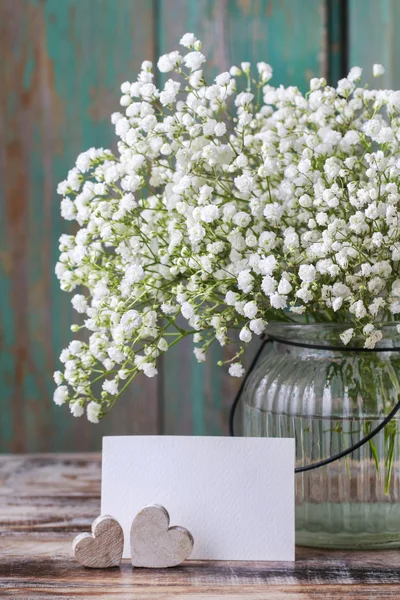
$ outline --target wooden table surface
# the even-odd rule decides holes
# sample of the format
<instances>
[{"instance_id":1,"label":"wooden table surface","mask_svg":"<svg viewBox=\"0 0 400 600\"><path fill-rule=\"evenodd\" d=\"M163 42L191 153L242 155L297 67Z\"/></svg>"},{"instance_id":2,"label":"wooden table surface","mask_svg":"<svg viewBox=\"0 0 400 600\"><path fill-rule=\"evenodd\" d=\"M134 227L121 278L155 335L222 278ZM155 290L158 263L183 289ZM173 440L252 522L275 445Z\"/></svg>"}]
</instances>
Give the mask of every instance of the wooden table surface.
<instances>
[{"instance_id":1,"label":"wooden table surface","mask_svg":"<svg viewBox=\"0 0 400 600\"><path fill-rule=\"evenodd\" d=\"M337 599L350 598L355 600L400 598L400 551L360 552L331 551L297 548L295 563L214 562L190 561L177 568L162 570L132 569L128 561L123 561L121 569L101 570L85 569L73 560L71 553L71 542L77 533L90 530L91 522L100 512L100 491L101 459L99 455L83 454L0 456L0 598L43 599L80 598L131 600L186 598L216 599L229 598L273 600L287 599Z\"/></svg>"}]
</instances>

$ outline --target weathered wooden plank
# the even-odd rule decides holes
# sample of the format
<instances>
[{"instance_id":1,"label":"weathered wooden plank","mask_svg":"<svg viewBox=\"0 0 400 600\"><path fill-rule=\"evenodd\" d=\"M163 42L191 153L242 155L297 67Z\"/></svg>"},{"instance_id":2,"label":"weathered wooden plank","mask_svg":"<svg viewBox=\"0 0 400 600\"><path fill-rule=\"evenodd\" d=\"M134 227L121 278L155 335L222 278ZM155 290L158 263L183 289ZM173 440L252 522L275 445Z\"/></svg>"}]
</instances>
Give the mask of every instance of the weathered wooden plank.
<instances>
[{"instance_id":1,"label":"weathered wooden plank","mask_svg":"<svg viewBox=\"0 0 400 600\"><path fill-rule=\"evenodd\" d=\"M165 52L177 47L183 31L193 31L203 42L203 48L212 66L206 71L210 78L217 72L228 69L233 65L248 60L254 64L258 61L265 60L273 66L275 74L272 83L287 85L297 85L305 91L310 77L324 74L327 68L326 25L326 0L306 0L300 3L294 0L221 0L217 3L212 0L199 0L193 3L182 0L161 0L158 32L160 52Z\"/></svg>"},{"instance_id":2,"label":"weathered wooden plank","mask_svg":"<svg viewBox=\"0 0 400 600\"><path fill-rule=\"evenodd\" d=\"M180 586L169 589L165 586L153 586L147 589L132 586L127 592L124 588L116 595L107 584L95 587L92 593L85 587L83 592L67 585L63 587L58 587L54 596L47 588L44 594L31 587L24 587L21 593L17 588L10 588L6 591L11 597L26 600L28 594L29 600L38 600L42 598L49 600L55 600L61 597L82 599L93 597L97 600L103 600L117 597L121 600L131 600L132 595L140 591L140 600L170 600L172 596L184 599L195 597L210 600L226 600L227 598L241 600L250 598L260 600L276 600L290 597L292 592L287 586L261 586L257 589L247 586L239 586L233 590L229 588L223 591L212 586L205 587L200 590L189 590L185 587ZM317 600L323 600L327 597L331 600L340 600L344 599L355 600L373 600L397 598L398 591L397 586L390 586L382 585L371 598L368 586L353 586L344 592L341 586L329 586L324 592L316 590L313 586L304 586L301 592L296 592L293 597L297 599L303 598Z\"/></svg>"},{"instance_id":3,"label":"weathered wooden plank","mask_svg":"<svg viewBox=\"0 0 400 600\"><path fill-rule=\"evenodd\" d=\"M397 31L400 20L400 3L395 0L382 0L378 3L373 0L349 0L349 60L350 66L357 65L364 68L363 79L374 88L385 88L398 87L400 83L400 63L397 59L400 52L400 42ZM384 75L376 79L372 75L372 67L374 63L384 64L386 71Z\"/></svg>"},{"instance_id":4,"label":"weathered wooden plank","mask_svg":"<svg viewBox=\"0 0 400 600\"><path fill-rule=\"evenodd\" d=\"M327 0L326 16L327 20L327 59L328 63L327 70L327 80L330 85L335 85L339 80L347 75L348 71L348 13L347 0Z\"/></svg>"},{"instance_id":5,"label":"weathered wooden plank","mask_svg":"<svg viewBox=\"0 0 400 600\"><path fill-rule=\"evenodd\" d=\"M226 376L215 363L229 354L215 345L206 365L196 365L189 339L169 352L162 368L164 382L139 378L105 421L98 427L73 419L51 403L52 374L61 348L73 337L68 330L72 319L68 296L60 292L52 271L57 255L57 239L68 226L60 220L55 187L80 150L91 145L110 145L113 135L107 116L118 107L118 82L134 75L143 58L154 58L155 45L163 52L175 48L183 31L192 30L203 40L205 52L211 56L210 76L242 60L269 60L275 69L275 82L299 85L303 90L310 76L329 73L332 81L339 77L343 56L341 37L343 2L339 0L272 0L196 0L161 0L155 12L152 0L119 0L117 11L112 0L47 0L41 3L34 0L3 0L0 5L1 60L0 117L0 187L3 201L0 226L0 328L1 342L0 375L3 385L0 394L0 450L83 449L98 448L103 433L154 433L162 420L167 433L219 434L226 431L228 407L239 382ZM350 62L370 68L375 61L384 63L388 72L378 83L382 86L396 85L400 75L395 59L398 44L393 25L400 20L400 5L393 0L382 0L378 11L373 0L349 0ZM158 387L163 387L163 420L157 412Z\"/></svg>"},{"instance_id":6,"label":"weathered wooden plank","mask_svg":"<svg viewBox=\"0 0 400 600\"><path fill-rule=\"evenodd\" d=\"M58 359L61 350L73 337L69 327L77 317L72 315L69 296L60 291L54 273L60 233L72 229L60 218L56 186L72 166L78 153L91 146L109 147L115 138L108 116L119 107L119 84L130 77L134 79L144 57L152 59L154 44L153 2L149 0L119 0L117 8L114 0L44 0L5 0L0 3L0 134L1 213L0 230L0 377L2 384L0 395L0 451L100 449L101 436L107 433L154 433L157 429L157 406L156 381L138 379L110 416L99 427L87 423L85 418L75 419L52 403L53 384L52 373L59 366Z\"/></svg>"},{"instance_id":7,"label":"weathered wooden plank","mask_svg":"<svg viewBox=\"0 0 400 600\"><path fill-rule=\"evenodd\" d=\"M269 600L284 598L340 599L347 598L361 600L398 598L400 590L400 556L397 550L390 551L350 552L297 548L295 563L273 562L258 562L188 561L174 569L133 569L128 560L123 561L121 569L97 570L83 568L72 557L71 544L76 531L88 530L94 517L98 515L100 488L100 455L80 454L40 455L28 456L0 456L0 596L25 599L74 598L118 598L125 600L135 597L157 599L197 597L211 599L228 598L255 598ZM38 527L38 523L45 523L47 518L47 529ZM82 516L78 525L75 520L79 512Z\"/></svg>"},{"instance_id":8,"label":"weathered wooden plank","mask_svg":"<svg viewBox=\"0 0 400 600\"><path fill-rule=\"evenodd\" d=\"M169 434L186 434L203 435L220 434L224 429L223 423L227 421L222 399L227 398L228 403L230 391L222 390L223 376L222 368L216 367L217 363L222 357L221 348L215 343L210 349L206 363L198 364L193 354L193 338L189 336L169 350L163 358L162 398L163 402L163 432Z\"/></svg>"},{"instance_id":9,"label":"weathered wooden plank","mask_svg":"<svg viewBox=\"0 0 400 600\"><path fill-rule=\"evenodd\" d=\"M158 43L160 54L178 48L179 39L185 31L192 31L203 43L203 50L210 62L204 73L209 81L217 74L244 60L254 63L262 60L270 62L274 69L272 84L297 85L304 91L311 76L327 75L327 39L326 32L327 12L325 0L283 0L198 0L192 3L185 0L162 0L159 10ZM188 338L172 349L165 357L163 369L165 432L172 434L180 433L219 434L227 432L228 410L240 382L228 376L226 370L217 366L218 359L228 360L233 354L232 349L221 349L216 342L209 354L207 364L198 365L192 354L192 341Z\"/></svg>"},{"instance_id":10,"label":"weathered wooden plank","mask_svg":"<svg viewBox=\"0 0 400 600\"><path fill-rule=\"evenodd\" d=\"M0 456L0 534L11 531L20 534L27 531L39 534L52 532L65 533L86 531L88 526L100 513L101 458L99 454L44 455L39 454L28 457L24 455L12 456L6 455Z\"/></svg>"},{"instance_id":11,"label":"weathered wooden plank","mask_svg":"<svg viewBox=\"0 0 400 600\"><path fill-rule=\"evenodd\" d=\"M170 517L168 512L162 505L152 504L142 508L132 521L130 532L130 540L131 562L133 566L151 568L166 568L178 566L188 558L193 550L194 540L190 532L182 526L176 526L170 527Z\"/></svg>"},{"instance_id":12,"label":"weathered wooden plank","mask_svg":"<svg viewBox=\"0 0 400 600\"><path fill-rule=\"evenodd\" d=\"M91 533L87 532L81 533L75 537L72 545L74 557L81 565L91 568L99 568L106 569L112 567L119 567L122 557L124 537L122 528L118 521L109 515L101 515L93 521L91 528Z\"/></svg>"},{"instance_id":13,"label":"weathered wooden plank","mask_svg":"<svg viewBox=\"0 0 400 600\"><path fill-rule=\"evenodd\" d=\"M329 574L325 581L316 573L304 571L304 581L293 582L281 571L268 568L267 564L205 563L191 560L177 568L156 570L134 568L124 559L120 568L107 570L85 569L73 560L62 556L50 558L31 559L28 565L26 559L10 558L0 566L0 589L6 594L21 598L86 598L119 598L131 600L132 597L149 598L153 600L194 597L212 599L229 598L275 600L282 598L341 600L346 597L355 600L369 600L398 598L400 586L392 568L391 584L384 575L377 581L350 581L348 571L343 583L329 582ZM53 545L54 550L59 551L59 547ZM337 571L332 578L337 580Z\"/></svg>"}]
</instances>

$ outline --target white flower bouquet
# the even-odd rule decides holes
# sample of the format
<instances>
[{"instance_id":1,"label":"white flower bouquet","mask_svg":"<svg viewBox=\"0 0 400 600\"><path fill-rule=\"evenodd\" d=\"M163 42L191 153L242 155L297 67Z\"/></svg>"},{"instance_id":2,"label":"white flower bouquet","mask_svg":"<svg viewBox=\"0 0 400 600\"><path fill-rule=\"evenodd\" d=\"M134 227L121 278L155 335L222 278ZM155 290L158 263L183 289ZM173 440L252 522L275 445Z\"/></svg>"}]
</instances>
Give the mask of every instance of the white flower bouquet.
<instances>
[{"instance_id":1,"label":"white flower bouquet","mask_svg":"<svg viewBox=\"0 0 400 600\"><path fill-rule=\"evenodd\" d=\"M240 357L253 336L263 334L269 320L307 320L349 324L341 339L347 345L354 336L363 336L365 347L372 348L383 337L378 323L397 320L400 309L400 230L399 226L400 128L400 91L372 90L358 85L362 70L356 66L334 89L322 78L313 78L305 96L295 87L271 87L272 67L261 61L253 71L249 62L218 75L213 83L206 84L202 68L207 58L201 52L201 42L188 32L180 41L186 52L174 51L158 59L158 70L170 74L162 90L155 87L151 62L144 62L136 83L122 83L121 111L111 115L119 141L117 156L109 150L91 148L77 157L76 166L58 187L63 218L78 221L78 233L60 236L60 259L55 269L63 291L81 290L71 298L74 309L84 315L84 326L90 333L87 341L73 340L60 356L65 370L55 372L55 403L68 403L73 416L86 415L94 423L111 409L120 394L141 370L148 378L157 375L157 357L186 336L193 335L195 357L203 362L211 343L228 344L238 330L239 350L230 362L229 373L240 378L244 372ZM383 74L383 67L375 64L374 75ZM188 325L183 327L177 316L182 315Z\"/></svg>"}]
</instances>

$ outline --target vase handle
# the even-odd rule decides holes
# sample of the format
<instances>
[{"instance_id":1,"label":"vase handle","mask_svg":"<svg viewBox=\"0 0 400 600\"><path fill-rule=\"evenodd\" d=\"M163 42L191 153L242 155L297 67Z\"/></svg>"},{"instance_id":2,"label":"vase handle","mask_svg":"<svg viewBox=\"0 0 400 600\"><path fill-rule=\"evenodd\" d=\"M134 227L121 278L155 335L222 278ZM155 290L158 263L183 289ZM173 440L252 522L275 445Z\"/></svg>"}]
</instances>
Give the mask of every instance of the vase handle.
<instances>
[{"instance_id":1,"label":"vase handle","mask_svg":"<svg viewBox=\"0 0 400 600\"><path fill-rule=\"evenodd\" d=\"M400 349L396 347L388 348L369 349L365 348L353 348L305 344L298 342L293 342L262 334L261 339L261 343L242 381L238 391L231 406L229 418L229 435L233 437L235 435L234 430L234 421L235 413L248 378L251 373L254 369L267 343L275 341L299 347L310 348L322 350L333 351L338 350L342 351L363 352L378 352L399 351ZM353 452L368 442L386 426L394 417L400 408L400 399L389 414L368 434L360 440L348 448L325 459L300 467L295 467L295 473L300 473L308 471L324 466L340 459Z\"/></svg>"}]
</instances>

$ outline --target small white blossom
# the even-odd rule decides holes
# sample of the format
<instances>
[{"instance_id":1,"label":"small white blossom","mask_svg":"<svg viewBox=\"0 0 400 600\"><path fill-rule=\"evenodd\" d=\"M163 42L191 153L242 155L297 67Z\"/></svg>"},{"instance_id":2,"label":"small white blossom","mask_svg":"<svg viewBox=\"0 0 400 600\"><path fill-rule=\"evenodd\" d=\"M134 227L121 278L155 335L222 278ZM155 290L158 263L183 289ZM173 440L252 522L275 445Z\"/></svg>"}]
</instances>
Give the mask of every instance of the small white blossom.
<instances>
[{"instance_id":1,"label":"small white blossom","mask_svg":"<svg viewBox=\"0 0 400 600\"><path fill-rule=\"evenodd\" d=\"M257 65L257 69L261 77L261 80L265 83L271 79L273 72L273 71L272 67L268 64L264 62L258 62Z\"/></svg>"},{"instance_id":2,"label":"small white blossom","mask_svg":"<svg viewBox=\"0 0 400 600\"><path fill-rule=\"evenodd\" d=\"M383 338L383 333L379 330L375 330L372 326L372 330L368 331L363 331L365 336L367 336L364 345L364 347L370 349L374 349L377 343Z\"/></svg>"},{"instance_id":3,"label":"small white blossom","mask_svg":"<svg viewBox=\"0 0 400 600\"><path fill-rule=\"evenodd\" d=\"M247 343L249 343L250 342L252 338L252 334L250 330L246 327L243 327L240 332L239 335L239 339L244 342Z\"/></svg>"},{"instance_id":4,"label":"small white blossom","mask_svg":"<svg viewBox=\"0 0 400 600\"><path fill-rule=\"evenodd\" d=\"M354 329L350 328L346 330L339 336L344 344L347 345L350 341L352 338L354 333Z\"/></svg>"},{"instance_id":5,"label":"small white blossom","mask_svg":"<svg viewBox=\"0 0 400 600\"><path fill-rule=\"evenodd\" d=\"M260 335L265 331L267 324L263 319L260 318L256 319L250 320L249 327L256 335Z\"/></svg>"},{"instance_id":6,"label":"small white blossom","mask_svg":"<svg viewBox=\"0 0 400 600\"><path fill-rule=\"evenodd\" d=\"M99 423L99 418L101 410L101 406L99 403L91 401L87 406L87 417L89 421L95 424Z\"/></svg>"},{"instance_id":7,"label":"small white blossom","mask_svg":"<svg viewBox=\"0 0 400 600\"><path fill-rule=\"evenodd\" d=\"M220 86L224 86L228 84L229 84L230 80L231 80L231 76L229 72L225 72L220 74L215 78L216 83Z\"/></svg>"},{"instance_id":8,"label":"small white blossom","mask_svg":"<svg viewBox=\"0 0 400 600\"><path fill-rule=\"evenodd\" d=\"M103 390L112 395L117 395L118 391L118 383L114 380L107 380L103 382L102 387Z\"/></svg>"},{"instance_id":9,"label":"small white blossom","mask_svg":"<svg viewBox=\"0 0 400 600\"><path fill-rule=\"evenodd\" d=\"M56 371L53 375L54 382L59 386L62 384L63 380L64 380L63 375L60 371Z\"/></svg>"},{"instance_id":10,"label":"small white blossom","mask_svg":"<svg viewBox=\"0 0 400 600\"><path fill-rule=\"evenodd\" d=\"M230 75L233 77L240 76L242 72L241 71L237 66L232 66L229 71Z\"/></svg>"},{"instance_id":11,"label":"small white blossom","mask_svg":"<svg viewBox=\"0 0 400 600\"><path fill-rule=\"evenodd\" d=\"M269 275L266 275L262 280L261 287L266 296L270 296L269 295L274 293L277 285L277 283L275 279Z\"/></svg>"},{"instance_id":12,"label":"small white blossom","mask_svg":"<svg viewBox=\"0 0 400 600\"><path fill-rule=\"evenodd\" d=\"M356 67L352 67L348 75L348 80L352 82L356 81L360 79L362 75L362 68L355 66Z\"/></svg>"},{"instance_id":13,"label":"small white blossom","mask_svg":"<svg viewBox=\"0 0 400 600\"><path fill-rule=\"evenodd\" d=\"M251 221L251 216L246 213L242 211L239 212L235 214L233 218L233 221L237 226L242 227L247 227Z\"/></svg>"},{"instance_id":14,"label":"small white blossom","mask_svg":"<svg viewBox=\"0 0 400 600\"><path fill-rule=\"evenodd\" d=\"M157 64L159 70L164 73L172 71L176 65L180 63L181 57L177 51L175 51L168 54L161 56Z\"/></svg>"},{"instance_id":15,"label":"small white blossom","mask_svg":"<svg viewBox=\"0 0 400 600\"><path fill-rule=\"evenodd\" d=\"M189 319L193 317L195 313L193 306L189 303L188 302L184 302L181 308L182 315L187 319Z\"/></svg>"},{"instance_id":16,"label":"small white blossom","mask_svg":"<svg viewBox=\"0 0 400 600\"><path fill-rule=\"evenodd\" d=\"M229 370L229 374L234 377L241 377L244 375L245 371L245 370L241 364L239 363L234 363L230 365Z\"/></svg>"},{"instance_id":17,"label":"small white blossom","mask_svg":"<svg viewBox=\"0 0 400 600\"><path fill-rule=\"evenodd\" d=\"M72 298L71 302L75 310L79 313L84 313L87 311L88 305L84 295L77 294Z\"/></svg>"},{"instance_id":18,"label":"small white blossom","mask_svg":"<svg viewBox=\"0 0 400 600\"><path fill-rule=\"evenodd\" d=\"M146 363L143 366L143 371L146 376L150 378L154 377L156 376L158 372L156 367L152 364Z\"/></svg>"},{"instance_id":19,"label":"small white blossom","mask_svg":"<svg viewBox=\"0 0 400 600\"><path fill-rule=\"evenodd\" d=\"M284 278L282 278L278 286L278 290L277 288L278 293L284 295L289 294L292 290L292 286L288 280Z\"/></svg>"},{"instance_id":20,"label":"small white blossom","mask_svg":"<svg viewBox=\"0 0 400 600\"><path fill-rule=\"evenodd\" d=\"M243 175L235 178L234 181L236 186L239 190L241 192L247 194L251 192L253 188L253 178L245 174Z\"/></svg>"},{"instance_id":21,"label":"small white blossom","mask_svg":"<svg viewBox=\"0 0 400 600\"><path fill-rule=\"evenodd\" d=\"M268 255L270 256L266 257L259 262L259 266L260 272L264 275L272 275L273 273L276 269L278 264L277 259L272 255Z\"/></svg>"},{"instance_id":22,"label":"small white blossom","mask_svg":"<svg viewBox=\"0 0 400 600\"><path fill-rule=\"evenodd\" d=\"M183 46L189 48L195 44L196 40L196 38L193 33L187 33L183 35L179 43Z\"/></svg>"},{"instance_id":23,"label":"small white blossom","mask_svg":"<svg viewBox=\"0 0 400 600\"><path fill-rule=\"evenodd\" d=\"M330 320L349 324L341 339L346 345L357 334L366 348L374 348L385 331L378 323L396 320L400 314L400 280L397 275L400 258L400 120L400 92L396 90L372 90L359 83L363 70L356 66L333 88L322 78L311 78L309 91L304 94L296 86L271 86L272 66L260 61L254 68L246 61L208 80L201 40L186 32L179 41L186 51L173 50L158 58L157 68L167 75L159 86L150 61L144 61L135 82L125 81L121 87L120 110L110 116L117 137L114 151L92 147L78 155L75 165L57 187L63 219L76 222L69 233L61 235L55 272L62 290L72 293L72 307L83 316L71 329L74 333L85 327L87 335L73 341L61 352L62 369L54 374L56 404L68 403L72 414L79 417L85 410L93 423L106 414L127 383L140 372L151 378L157 375L157 358L189 334L193 334L195 358L202 362L211 343L229 344L234 330L240 357L253 335L263 335L268 319L285 318L289 315L305 315L310 322ZM244 374L237 357L229 370L238 377ZM373 65L375 77L385 72L381 65Z\"/></svg>"},{"instance_id":24,"label":"small white blossom","mask_svg":"<svg viewBox=\"0 0 400 600\"><path fill-rule=\"evenodd\" d=\"M207 223L211 223L217 219L219 215L219 210L217 206L213 205L209 204L211 205L203 206L201 209L200 213L202 221L206 222Z\"/></svg>"},{"instance_id":25,"label":"small white blossom","mask_svg":"<svg viewBox=\"0 0 400 600\"><path fill-rule=\"evenodd\" d=\"M385 68L380 64L374 64L373 67L373 76L376 77L383 75L385 72Z\"/></svg>"},{"instance_id":26,"label":"small white blossom","mask_svg":"<svg viewBox=\"0 0 400 600\"><path fill-rule=\"evenodd\" d=\"M270 303L273 308L278 309L282 309L286 308L287 304L287 297L278 293L274 293L270 295Z\"/></svg>"},{"instance_id":27,"label":"small white blossom","mask_svg":"<svg viewBox=\"0 0 400 600\"><path fill-rule=\"evenodd\" d=\"M56 405L61 405L65 403L68 399L69 394L68 393L68 387L64 385L60 385L62 386L57 387L54 393L53 400Z\"/></svg>"},{"instance_id":28,"label":"small white blossom","mask_svg":"<svg viewBox=\"0 0 400 600\"><path fill-rule=\"evenodd\" d=\"M194 353L196 358L199 363L201 363L205 362L206 358L206 356L203 350L200 348L195 347L194 349Z\"/></svg>"},{"instance_id":29,"label":"small white blossom","mask_svg":"<svg viewBox=\"0 0 400 600\"><path fill-rule=\"evenodd\" d=\"M362 300L358 300L358 301L354 303L350 306L349 311L354 314L357 319L361 319L365 317L367 314L367 312Z\"/></svg>"},{"instance_id":30,"label":"small white blossom","mask_svg":"<svg viewBox=\"0 0 400 600\"><path fill-rule=\"evenodd\" d=\"M299 272L299 276L301 280L307 283L310 283L314 281L316 276L316 268L312 265L307 265L303 264L305 265L300 265Z\"/></svg>"},{"instance_id":31,"label":"small white blossom","mask_svg":"<svg viewBox=\"0 0 400 600\"><path fill-rule=\"evenodd\" d=\"M249 301L251 302L248 302L244 305L243 310L244 314L247 318L252 319L257 315L258 309L257 304L253 301Z\"/></svg>"},{"instance_id":32,"label":"small white blossom","mask_svg":"<svg viewBox=\"0 0 400 600\"><path fill-rule=\"evenodd\" d=\"M164 338L160 338L160 339L158 342L157 346L160 351L165 352L168 350L168 343L166 339Z\"/></svg>"},{"instance_id":33,"label":"small white blossom","mask_svg":"<svg viewBox=\"0 0 400 600\"><path fill-rule=\"evenodd\" d=\"M253 288L253 283L254 279L249 270L244 270L239 273L238 278L238 287L246 294L250 292Z\"/></svg>"},{"instance_id":34,"label":"small white blossom","mask_svg":"<svg viewBox=\"0 0 400 600\"><path fill-rule=\"evenodd\" d=\"M84 407L79 401L75 401L70 403L70 408L71 414L75 417L79 417L83 415L85 411Z\"/></svg>"},{"instance_id":35,"label":"small white blossom","mask_svg":"<svg viewBox=\"0 0 400 600\"><path fill-rule=\"evenodd\" d=\"M200 52L195 51L189 53L184 57L184 61L185 65L193 71L194 71L200 68L200 66L204 63L206 59L204 55Z\"/></svg>"},{"instance_id":36,"label":"small white blossom","mask_svg":"<svg viewBox=\"0 0 400 600\"><path fill-rule=\"evenodd\" d=\"M227 128L225 123L218 123L215 125L214 132L217 137L219 137L224 136L226 132Z\"/></svg>"}]
</instances>

